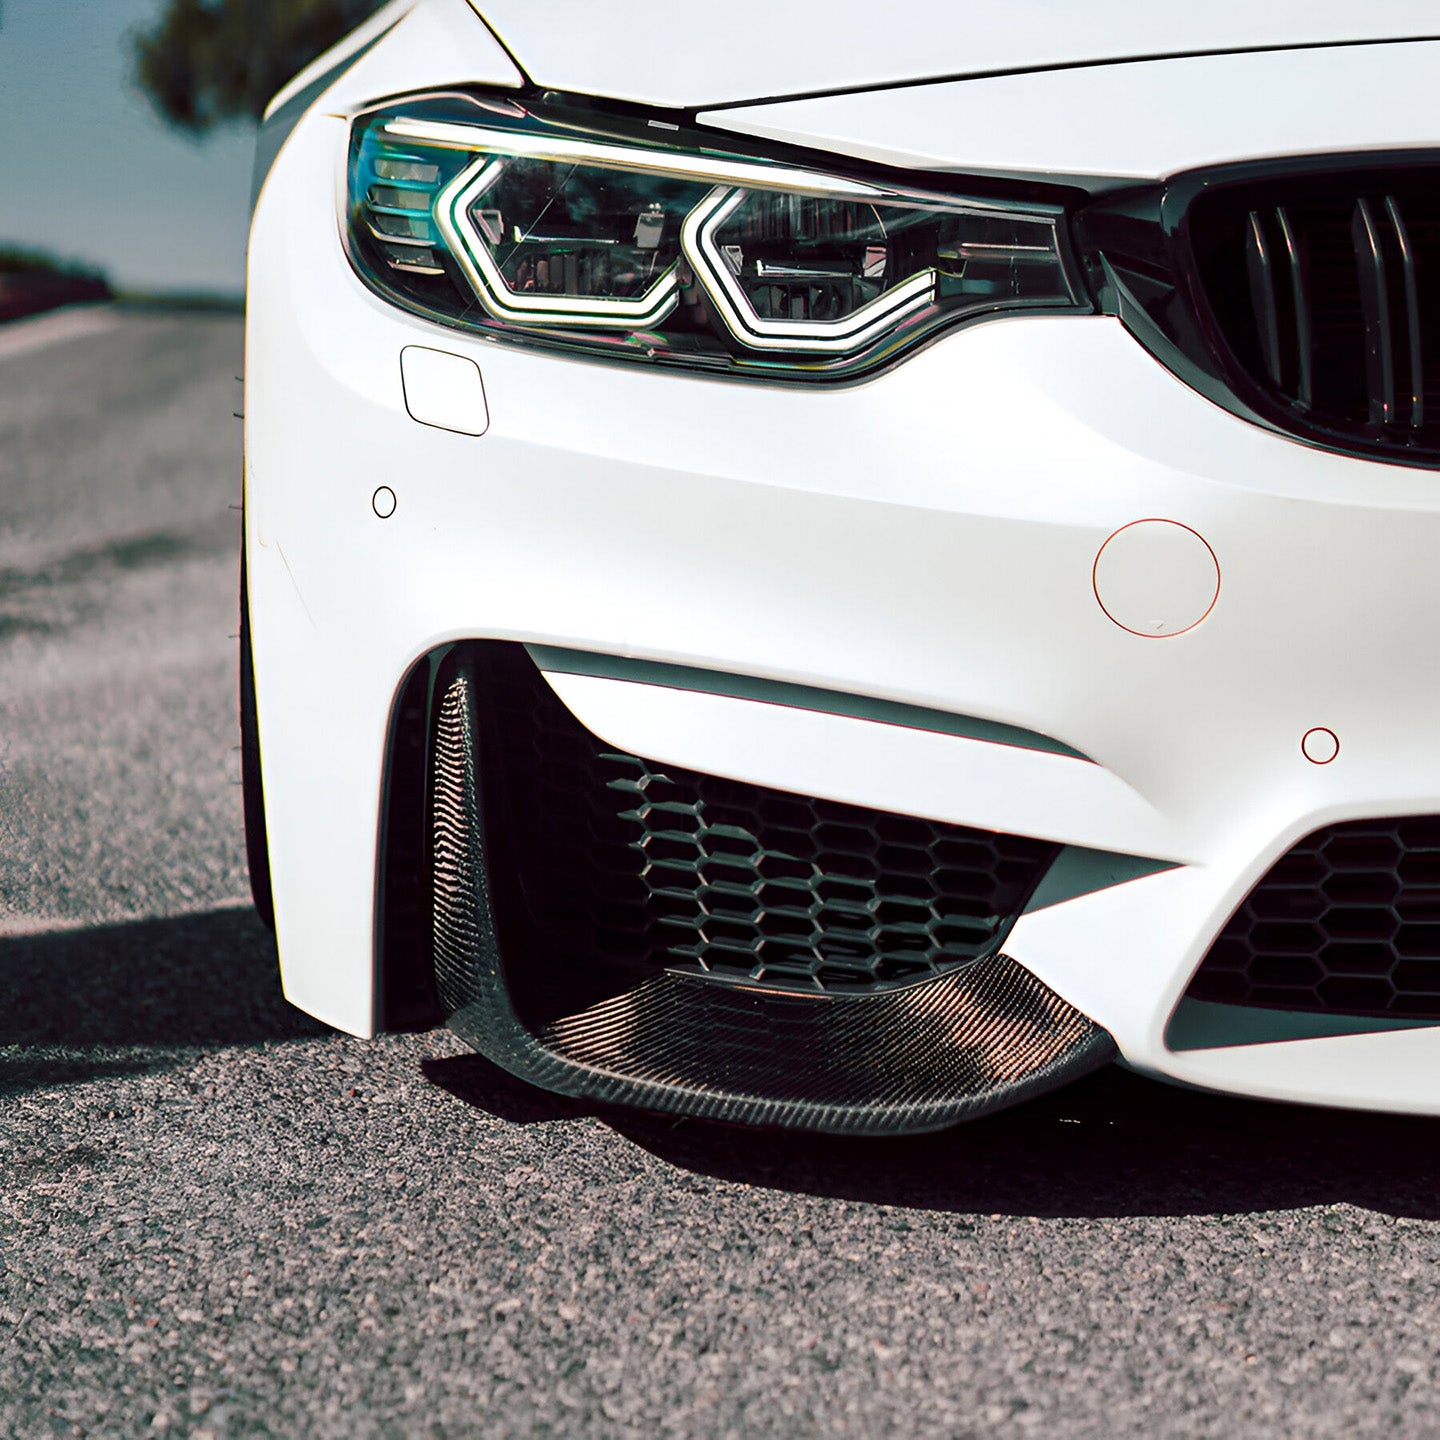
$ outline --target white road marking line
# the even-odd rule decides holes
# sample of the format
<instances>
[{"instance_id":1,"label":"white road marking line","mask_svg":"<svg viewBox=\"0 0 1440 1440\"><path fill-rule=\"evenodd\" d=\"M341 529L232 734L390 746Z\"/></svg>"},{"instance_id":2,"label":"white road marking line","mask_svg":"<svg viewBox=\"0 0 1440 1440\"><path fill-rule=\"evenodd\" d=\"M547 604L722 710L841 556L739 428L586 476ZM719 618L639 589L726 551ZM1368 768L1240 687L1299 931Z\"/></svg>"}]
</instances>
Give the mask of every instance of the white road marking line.
<instances>
[{"instance_id":1,"label":"white road marking line","mask_svg":"<svg viewBox=\"0 0 1440 1440\"><path fill-rule=\"evenodd\" d=\"M120 322L113 307L104 304L68 307L12 322L0 327L0 362L66 340L116 329Z\"/></svg>"}]
</instances>

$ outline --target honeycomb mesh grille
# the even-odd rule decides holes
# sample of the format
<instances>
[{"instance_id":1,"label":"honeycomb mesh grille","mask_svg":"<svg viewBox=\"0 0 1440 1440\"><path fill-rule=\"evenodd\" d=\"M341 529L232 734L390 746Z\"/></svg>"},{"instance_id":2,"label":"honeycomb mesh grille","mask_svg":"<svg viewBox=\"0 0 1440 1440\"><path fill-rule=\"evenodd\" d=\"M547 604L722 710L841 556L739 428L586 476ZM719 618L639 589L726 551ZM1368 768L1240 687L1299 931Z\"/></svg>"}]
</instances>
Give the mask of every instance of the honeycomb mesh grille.
<instances>
[{"instance_id":1,"label":"honeycomb mesh grille","mask_svg":"<svg viewBox=\"0 0 1440 1440\"><path fill-rule=\"evenodd\" d=\"M1187 998L1254 1007L1364 1015L1397 1015L1440 1018L1440 816L1336 824L1312 834L1287 853L1253 890L1220 935L1190 983Z\"/></svg>"},{"instance_id":2,"label":"honeycomb mesh grille","mask_svg":"<svg viewBox=\"0 0 1440 1440\"><path fill-rule=\"evenodd\" d=\"M608 749L573 718L521 651L496 665L489 695L499 753L487 773L502 780L509 801L506 816L528 912L546 953L591 954L623 964L694 971L737 982L826 993L868 992L927 979L994 951L1057 851L1051 844L883 813L664 766Z\"/></svg>"}]
</instances>

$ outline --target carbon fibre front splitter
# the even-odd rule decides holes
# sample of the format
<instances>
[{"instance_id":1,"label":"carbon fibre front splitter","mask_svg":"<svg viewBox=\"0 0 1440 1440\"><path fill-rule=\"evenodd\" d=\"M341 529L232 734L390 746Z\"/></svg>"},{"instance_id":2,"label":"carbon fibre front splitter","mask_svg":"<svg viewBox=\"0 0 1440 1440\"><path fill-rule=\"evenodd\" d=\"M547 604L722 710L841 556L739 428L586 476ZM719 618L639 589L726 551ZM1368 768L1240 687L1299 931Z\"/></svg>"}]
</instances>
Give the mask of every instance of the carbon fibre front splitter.
<instances>
[{"instance_id":1,"label":"carbon fibre front splitter","mask_svg":"<svg viewBox=\"0 0 1440 1440\"><path fill-rule=\"evenodd\" d=\"M493 989L451 1017L456 1032L513 1074L544 1088L597 1101L740 1123L849 1134L890 1135L929 1131L983 1115L1056 1087L1111 1062L1116 1050L1108 1034L1068 1005L1007 956L998 955L922 984L874 996L814 997L746 989L680 974L666 973L532 1034L522 1026Z\"/></svg>"}]
</instances>

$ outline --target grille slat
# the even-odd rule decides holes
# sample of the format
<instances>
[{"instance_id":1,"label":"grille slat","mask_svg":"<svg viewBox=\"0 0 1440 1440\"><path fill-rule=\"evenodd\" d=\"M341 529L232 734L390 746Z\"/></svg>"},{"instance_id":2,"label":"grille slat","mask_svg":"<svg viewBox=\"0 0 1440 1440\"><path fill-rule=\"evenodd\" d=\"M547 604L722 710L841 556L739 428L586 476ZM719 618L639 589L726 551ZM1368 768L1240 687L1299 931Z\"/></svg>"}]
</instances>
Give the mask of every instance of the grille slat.
<instances>
[{"instance_id":1,"label":"grille slat","mask_svg":"<svg viewBox=\"0 0 1440 1440\"><path fill-rule=\"evenodd\" d=\"M1394 423L1396 410L1394 362L1387 269L1378 228L1368 202L1362 197L1355 202L1351 229L1364 321L1368 413L1371 424L1378 425Z\"/></svg>"},{"instance_id":2,"label":"grille slat","mask_svg":"<svg viewBox=\"0 0 1440 1440\"><path fill-rule=\"evenodd\" d=\"M1387 195L1385 205L1401 260L1409 371L1408 404L1410 425L1415 429L1423 425L1424 405L1424 375L1422 353L1421 322L1414 252L1406 225L1395 197Z\"/></svg>"},{"instance_id":3,"label":"grille slat","mask_svg":"<svg viewBox=\"0 0 1440 1440\"><path fill-rule=\"evenodd\" d=\"M1395 420L1395 352L1390 330L1390 287L1385 269L1385 254L1378 229L1366 199L1355 201L1355 217L1351 221L1351 239L1355 246L1355 273L1359 280L1359 298L1365 319L1365 388L1371 425L1389 425Z\"/></svg>"},{"instance_id":4,"label":"grille slat","mask_svg":"<svg viewBox=\"0 0 1440 1440\"><path fill-rule=\"evenodd\" d=\"M1313 402L1313 344L1311 307L1303 256L1296 236L1284 206L1278 206L1275 211L1291 281L1291 297L1295 320L1295 340L1297 356L1296 400L1307 409Z\"/></svg>"},{"instance_id":5,"label":"grille slat","mask_svg":"<svg viewBox=\"0 0 1440 1440\"><path fill-rule=\"evenodd\" d=\"M1266 370L1273 384L1279 386L1282 382L1281 350L1275 269L1261 214L1253 210L1249 217L1246 248L1247 271L1259 342Z\"/></svg>"}]
</instances>

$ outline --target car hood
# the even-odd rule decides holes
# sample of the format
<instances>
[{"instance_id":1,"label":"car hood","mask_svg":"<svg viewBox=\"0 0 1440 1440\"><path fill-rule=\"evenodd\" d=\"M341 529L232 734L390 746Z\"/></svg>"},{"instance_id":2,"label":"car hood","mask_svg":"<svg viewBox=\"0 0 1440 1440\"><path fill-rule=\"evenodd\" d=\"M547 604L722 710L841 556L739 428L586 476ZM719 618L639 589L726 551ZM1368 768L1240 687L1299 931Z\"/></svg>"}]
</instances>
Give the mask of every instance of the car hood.
<instances>
[{"instance_id":1,"label":"car hood","mask_svg":"<svg viewBox=\"0 0 1440 1440\"><path fill-rule=\"evenodd\" d=\"M652 0L555 0L469 0L532 81L544 88L605 96L669 108L698 109L737 102L1146 58L1440 37L1440 18L1432 0L1374 0L1363 8L1351 0L1217 0L1183 6L1139 0L1078 4L1073 0L949 0L869 0L730 0L724 5L655 5Z\"/></svg>"}]
</instances>

